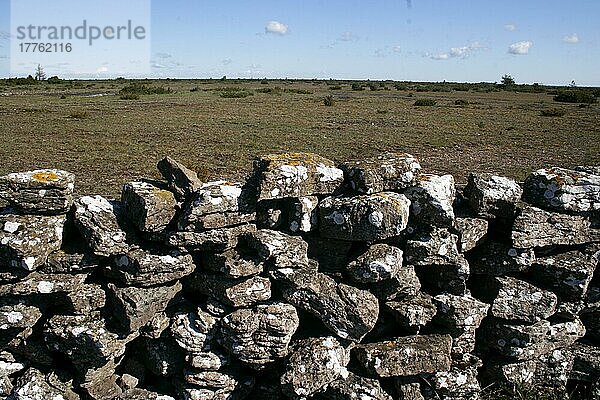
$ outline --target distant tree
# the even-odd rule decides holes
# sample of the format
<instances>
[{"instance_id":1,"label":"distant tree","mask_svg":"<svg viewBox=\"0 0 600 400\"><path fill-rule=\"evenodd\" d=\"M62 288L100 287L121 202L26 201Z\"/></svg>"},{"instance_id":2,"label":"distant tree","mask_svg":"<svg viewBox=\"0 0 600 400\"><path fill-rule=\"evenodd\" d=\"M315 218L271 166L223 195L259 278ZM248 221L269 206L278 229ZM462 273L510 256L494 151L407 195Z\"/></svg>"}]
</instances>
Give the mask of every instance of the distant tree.
<instances>
[{"instance_id":1,"label":"distant tree","mask_svg":"<svg viewBox=\"0 0 600 400\"><path fill-rule=\"evenodd\" d=\"M515 84L515 82L512 76L510 75L506 74L502 77L501 82L501 84L505 86L511 86Z\"/></svg>"},{"instance_id":2,"label":"distant tree","mask_svg":"<svg viewBox=\"0 0 600 400\"><path fill-rule=\"evenodd\" d=\"M43 68L40 64L38 64L35 74L35 79L39 81L42 81L46 79L46 74Z\"/></svg>"},{"instance_id":3,"label":"distant tree","mask_svg":"<svg viewBox=\"0 0 600 400\"><path fill-rule=\"evenodd\" d=\"M577 87L577 86L574 80L572 80L569 86L569 87L573 88Z\"/></svg>"}]
</instances>

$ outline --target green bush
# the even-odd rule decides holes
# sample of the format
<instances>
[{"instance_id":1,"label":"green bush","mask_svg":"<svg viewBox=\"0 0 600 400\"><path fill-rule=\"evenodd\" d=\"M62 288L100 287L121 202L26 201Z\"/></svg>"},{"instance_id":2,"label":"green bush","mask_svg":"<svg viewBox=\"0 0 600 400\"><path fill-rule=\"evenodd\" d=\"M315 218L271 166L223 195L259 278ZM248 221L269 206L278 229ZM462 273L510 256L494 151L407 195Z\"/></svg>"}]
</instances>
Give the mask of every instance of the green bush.
<instances>
[{"instance_id":1,"label":"green bush","mask_svg":"<svg viewBox=\"0 0 600 400\"><path fill-rule=\"evenodd\" d=\"M141 95L155 95L170 94L174 92L170 88L158 87L150 87L140 83L132 83L128 85L121 89L119 93L122 95L132 94Z\"/></svg>"},{"instance_id":2,"label":"green bush","mask_svg":"<svg viewBox=\"0 0 600 400\"><path fill-rule=\"evenodd\" d=\"M364 90L364 88L363 84L358 82L354 82L351 87L353 91L360 91Z\"/></svg>"},{"instance_id":3,"label":"green bush","mask_svg":"<svg viewBox=\"0 0 600 400\"><path fill-rule=\"evenodd\" d=\"M334 105L334 101L333 96L329 95L323 99L323 102L325 106L332 106Z\"/></svg>"},{"instance_id":4,"label":"green bush","mask_svg":"<svg viewBox=\"0 0 600 400\"><path fill-rule=\"evenodd\" d=\"M565 111L557 108L551 108L553 109L549 109L543 110L541 112L541 116L548 117L561 117L565 115L566 113Z\"/></svg>"},{"instance_id":5,"label":"green bush","mask_svg":"<svg viewBox=\"0 0 600 400\"><path fill-rule=\"evenodd\" d=\"M435 106L437 103L437 101L433 99L419 99L415 101L414 106Z\"/></svg>"},{"instance_id":6,"label":"green bush","mask_svg":"<svg viewBox=\"0 0 600 400\"><path fill-rule=\"evenodd\" d=\"M122 100L139 100L139 95L135 93L121 93L120 98Z\"/></svg>"},{"instance_id":7,"label":"green bush","mask_svg":"<svg viewBox=\"0 0 600 400\"><path fill-rule=\"evenodd\" d=\"M558 93L553 99L558 102L575 103L584 103L591 104L596 102L597 100L593 93L585 91L579 90L566 90Z\"/></svg>"},{"instance_id":8,"label":"green bush","mask_svg":"<svg viewBox=\"0 0 600 400\"><path fill-rule=\"evenodd\" d=\"M63 82L65 82L57 76L53 76L49 78L48 77L47 82L50 84L59 84Z\"/></svg>"},{"instance_id":9,"label":"green bush","mask_svg":"<svg viewBox=\"0 0 600 400\"><path fill-rule=\"evenodd\" d=\"M35 85L39 82L32 76L30 75L26 78L9 78L4 81L8 85L24 86L25 85Z\"/></svg>"},{"instance_id":10,"label":"green bush","mask_svg":"<svg viewBox=\"0 0 600 400\"><path fill-rule=\"evenodd\" d=\"M469 105L469 102L466 100L462 99L458 99L456 100L455 100L454 104L458 106L464 106Z\"/></svg>"}]
</instances>

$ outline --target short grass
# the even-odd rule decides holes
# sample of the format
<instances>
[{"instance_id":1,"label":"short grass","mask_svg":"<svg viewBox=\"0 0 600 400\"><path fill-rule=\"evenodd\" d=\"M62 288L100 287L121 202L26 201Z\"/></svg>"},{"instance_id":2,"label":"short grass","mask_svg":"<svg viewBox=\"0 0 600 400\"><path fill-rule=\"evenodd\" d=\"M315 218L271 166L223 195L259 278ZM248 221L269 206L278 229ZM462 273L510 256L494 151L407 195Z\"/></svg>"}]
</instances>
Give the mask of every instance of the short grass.
<instances>
[{"instance_id":1,"label":"short grass","mask_svg":"<svg viewBox=\"0 0 600 400\"><path fill-rule=\"evenodd\" d=\"M556 104L551 93L527 93L496 91L493 87L477 90L462 86L454 87L387 82L373 90L353 90L351 82L291 81L242 81L196 80L142 81L144 86L169 88L171 94L141 94L136 101L121 100L119 92L133 82L120 80L19 86L0 85L0 174L36 168L57 167L77 174L77 192L117 196L123 182L140 177L157 177L155 162L167 154L199 172L203 179L240 179L249 172L253 156L264 153L296 151L315 152L338 162L372 156L385 151L408 152L420 157L425 171L435 173L451 173L464 183L468 171L487 171L522 179L530 170L555 165L570 167L582 164L600 164L600 104L579 108L577 104ZM565 110L564 116L557 118L543 117L542 111L554 107ZM435 107L413 107L417 97L435 100ZM252 94L245 97L222 97L223 93L243 92ZM324 97L334 94L334 107L324 107Z\"/></svg>"}]
</instances>

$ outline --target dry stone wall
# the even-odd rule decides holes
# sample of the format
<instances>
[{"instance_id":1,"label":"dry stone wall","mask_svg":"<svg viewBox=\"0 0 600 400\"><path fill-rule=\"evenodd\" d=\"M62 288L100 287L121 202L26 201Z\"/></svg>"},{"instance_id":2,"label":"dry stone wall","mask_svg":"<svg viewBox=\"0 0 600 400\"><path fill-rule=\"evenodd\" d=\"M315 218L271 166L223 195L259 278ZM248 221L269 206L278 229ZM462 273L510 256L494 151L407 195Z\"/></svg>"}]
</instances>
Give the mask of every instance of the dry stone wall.
<instances>
[{"instance_id":1,"label":"dry stone wall","mask_svg":"<svg viewBox=\"0 0 600 400\"><path fill-rule=\"evenodd\" d=\"M200 182L194 172L168 157L157 163L164 181L143 180L126 183L118 201L98 196L74 197L75 176L65 171L44 170L0 176L0 197L8 204L0 213L0 397L11 399L153 399L157 400L292 399L384 400L395 399L480 399L482 388L531 386L562 394L577 388L581 398L600 398L600 271L600 167L539 169L521 183L491 174L471 174L467 186L457 186L452 176L423 173L417 159L407 154L392 154L339 165L313 154L294 153L259 157L247 182Z\"/></svg>"}]
</instances>

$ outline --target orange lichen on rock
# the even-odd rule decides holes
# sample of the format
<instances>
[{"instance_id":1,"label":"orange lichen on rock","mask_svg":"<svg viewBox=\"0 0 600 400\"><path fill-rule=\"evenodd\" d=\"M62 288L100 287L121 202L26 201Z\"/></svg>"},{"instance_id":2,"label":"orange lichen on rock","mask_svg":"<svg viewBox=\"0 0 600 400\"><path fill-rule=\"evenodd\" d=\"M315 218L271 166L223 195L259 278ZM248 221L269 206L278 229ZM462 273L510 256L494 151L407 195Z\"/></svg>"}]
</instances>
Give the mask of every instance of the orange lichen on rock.
<instances>
[{"instance_id":1,"label":"orange lichen on rock","mask_svg":"<svg viewBox=\"0 0 600 400\"><path fill-rule=\"evenodd\" d=\"M59 175L54 172L38 172L33 174L32 175L32 179L33 179L39 182L51 182L59 180Z\"/></svg>"}]
</instances>

